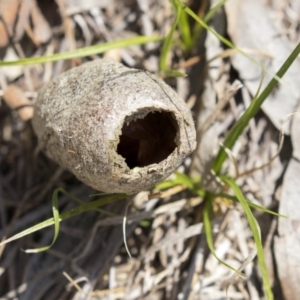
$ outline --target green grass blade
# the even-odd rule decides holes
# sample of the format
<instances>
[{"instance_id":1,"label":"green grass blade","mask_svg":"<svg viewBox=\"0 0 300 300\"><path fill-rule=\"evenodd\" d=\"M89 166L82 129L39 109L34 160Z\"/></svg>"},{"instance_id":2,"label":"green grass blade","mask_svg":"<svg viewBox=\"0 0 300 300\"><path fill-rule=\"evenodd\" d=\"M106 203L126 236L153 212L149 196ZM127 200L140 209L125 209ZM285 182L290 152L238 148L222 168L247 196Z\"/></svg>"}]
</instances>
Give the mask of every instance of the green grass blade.
<instances>
[{"instance_id":1,"label":"green grass blade","mask_svg":"<svg viewBox=\"0 0 300 300\"><path fill-rule=\"evenodd\" d=\"M237 47L231 42L227 39L221 35L217 33L214 29L209 26L190 9L180 0L173 0L175 1L177 6L181 8L183 10L198 22L202 27L210 32L214 35L225 45L234 50L238 53L249 59L251 61L257 65L265 72L276 78L279 82L281 80L280 79L277 75L265 68L265 66L261 63L253 58L244 51Z\"/></svg>"},{"instance_id":2,"label":"green grass blade","mask_svg":"<svg viewBox=\"0 0 300 300\"><path fill-rule=\"evenodd\" d=\"M181 38L184 46L184 50L186 51L190 51L193 45L193 41L192 37L187 13L184 11L182 11L180 15L180 17L178 23L179 30L181 34Z\"/></svg>"},{"instance_id":3,"label":"green grass blade","mask_svg":"<svg viewBox=\"0 0 300 300\"><path fill-rule=\"evenodd\" d=\"M287 218L287 216L283 215L268 209L262 206L256 204L246 199L247 204L252 208L262 211L266 213L271 214L275 216L280 217ZM214 199L219 197L228 199L236 202L240 202L237 198L237 197L229 195L225 193L222 193L218 194L213 194Z\"/></svg>"},{"instance_id":4,"label":"green grass blade","mask_svg":"<svg viewBox=\"0 0 300 300\"><path fill-rule=\"evenodd\" d=\"M185 77L188 75L180 71L172 69L168 69L166 70L160 71L160 75L163 77Z\"/></svg>"},{"instance_id":5,"label":"green grass blade","mask_svg":"<svg viewBox=\"0 0 300 300\"><path fill-rule=\"evenodd\" d=\"M35 57L27 58L14 61L0 61L0 67L3 66L29 65L56 61L88 56L98 54L100 54L112 49L129 47L133 45L144 44L151 42L161 41L163 38L156 36L139 36L135 37L132 37L116 41L99 44L87 47L81 48L71 51L61 53L57 53L52 55L47 56Z\"/></svg>"},{"instance_id":6,"label":"green grass blade","mask_svg":"<svg viewBox=\"0 0 300 300\"><path fill-rule=\"evenodd\" d=\"M253 100L242 116L240 118L233 126L229 131L223 143L225 148L232 148L236 141L248 124L250 120L254 117L259 110L262 104L271 93L273 89L277 86L278 82L279 81L274 77L258 97L253 99ZM282 78L286 72L300 53L300 42L287 59L279 70L276 75L278 78ZM223 147L221 147L214 163L213 170L218 174L220 173L222 165L226 158L226 153Z\"/></svg>"},{"instance_id":7,"label":"green grass blade","mask_svg":"<svg viewBox=\"0 0 300 300\"><path fill-rule=\"evenodd\" d=\"M177 172L175 173L178 181L182 184L186 186L190 189L193 190L194 186L194 182L193 181L189 176L184 173Z\"/></svg>"},{"instance_id":8,"label":"green grass blade","mask_svg":"<svg viewBox=\"0 0 300 300\"><path fill-rule=\"evenodd\" d=\"M62 188L58 188L54 190L52 198L53 222L54 220L54 236L52 241L50 245L48 246L41 247L36 249L31 249L23 250L27 253L37 253L41 252L46 251L52 247L57 239L59 233L60 225L60 219L58 207L58 193L62 193L76 202L80 204L86 204L85 202L78 198L74 196ZM109 216L113 216L115 215L104 210L97 208L96 208L92 210L94 210Z\"/></svg>"},{"instance_id":9,"label":"green grass blade","mask_svg":"<svg viewBox=\"0 0 300 300\"><path fill-rule=\"evenodd\" d=\"M224 6L224 4L228 1L226 0L222 0L220 1L214 6L210 9L203 19L204 22L206 23L210 21L215 14L220 8Z\"/></svg>"},{"instance_id":10,"label":"green grass blade","mask_svg":"<svg viewBox=\"0 0 300 300\"><path fill-rule=\"evenodd\" d=\"M205 231L206 239L208 247L210 251L213 255L219 262L235 272L244 277L244 274L243 274L219 258L216 254L213 241L213 236L211 226L211 222L212 202L212 198L209 194L205 202L205 206L203 212L203 219Z\"/></svg>"},{"instance_id":11,"label":"green grass blade","mask_svg":"<svg viewBox=\"0 0 300 300\"><path fill-rule=\"evenodd\" d=\"M113 195L107 196L103 198L81 205L59 215L59 222L63 221L70 218L80 214L104 205L127 197L127 195L123 194L115 194ZM51 219L46 220L23 231L4 241L0 243L0 247L1 246L15 240L47 227L52 226L55 222L53 218L49 218Z\"/></svg>"},{"instance_id":12,"label":"green grass blade","mask_svg":"<svg viewBox=\"0 0 300 300\"><path fill-rule=\"evenodd\" d=\"M82 200L81 199L76 197L62 188L58 188L60 193L61 193L68 197L79 204L86 204L86 202ZM108 216L115 216L115 214L110 212L103 209L97 208L93 209L93 210Z\"/></svg>"},{"instance_id":13,"label":"green grass blade","mask_svg":"<svg viewBox=\"0 0 300 300\"><path fill-rule=\"evenodd\" d=\"M164 190L175 187L176 186L180 185L180 183L176 180L167 180L165 181L164 181L156 185L155 188L157 190Z\"/></svg>"},{"instance_id":14,"label":"green grass blade","mask_svg":"<svg viewBox=\"0 0 300 300\"><path fill-rule=\"evenodd\" d=\"M177 172L175 172L175 178L161 182L162 183L157 184L155 188L159 190L163 190L174 187L179 185L183 185L192 190L194 189L194 183L192 179L190 177L183 173Z\"/></svg>"},{"instance_id":15,"label":"green grass blade","mask_svg":"<svg viewBox=\"0 0 300 300\"><path fill-rule=\"evenodd\" d=\"M181 8L183 10L202 26L202 27L210 32L214 35L224 44L230 48L233 49L239 53L246 57L251 61L258 65L262 68L265 68L262 64L258 62L245 52L240 49L227 39L225 38L221 35L217 33L214 29L209 26L200 18L189 8L180 0L175 0L177 6Z\"/></svg>"},{"instance_id":16,"label":"green grass blade","mask_svg":"<svg viewBox=\"0 0 300 300\"><path fill-rule=\"evenodd\" d=\"M161 54L160 59L159 65L160 71L164 71L169 69L168 67L167 60L169 52L170 52L173 41L173 36L177 25L179 21L181 12L182 11L178 6L178 8L176 11L176 17L168 34L164 41Z\"/></svg>"},{"instance_id":17,"label":"green grass blade","mask_svg":"<svg viewBox=\"0 0 300 300\"><path fill-rule=\"evenodd\" d=\"M48 246L41 247L36 249L28 249L24 251L27 253L37 253L41 252L46 251L51 248L54 244L58 236L60 227L60 218L58 208L58 193L62 190L61 188L57 188L53 193L52 200L53 219L54 225L54 236L52 241L50 245Z\"/></svg>"},{"instance_id":18,"label":"green grass blade","mask_svg":"<svg viewBox=\"0 0 300 300\"><path fill-rule=\"evenodd\" d=\"M260 234L256 220L253 215L251 210L239 187L237 185L234 180L225 176L221 176L220 179L225 183L231 187L234 193L242 206L247 218L250 227L252 231L257 250L257 255L263 281L264 289L268 300L273 300L273 295L267 269L263 248L260 237Z\"/></svg>"},{"instance_id":19,"label":"green grass blade","mask_svg":"<svg viewBox=\"0 0 300 300\"><path fill-rule=\"evenodd\" d=\"M227 0L221 0L214 6L210 9L204 17L203 20L206 23L208 23L218 10L224 5ZM203 28L201 24L202 23L197 22L194 27L192 38L192 45L195 45Z\"/></svg>"}]
</instances>

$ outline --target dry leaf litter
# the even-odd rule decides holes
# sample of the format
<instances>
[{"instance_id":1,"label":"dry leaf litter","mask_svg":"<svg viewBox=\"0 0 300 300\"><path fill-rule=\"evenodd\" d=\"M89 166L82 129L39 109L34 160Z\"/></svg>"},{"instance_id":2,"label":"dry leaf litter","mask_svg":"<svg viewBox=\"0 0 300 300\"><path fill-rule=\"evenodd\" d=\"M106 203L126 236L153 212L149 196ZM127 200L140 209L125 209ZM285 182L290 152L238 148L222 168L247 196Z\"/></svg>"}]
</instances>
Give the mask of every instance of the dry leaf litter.
<instances>
[{"instance_id":1,"label":"dry leaf litter","mask_svg":"<svg viewBox=\"0 0 300 300\"><path fill-rule=\"evenodd\" d=\"M248 264L244 271L247 280L238 277L231 281L233 272L218 262L207 248L202 220L203 200L182 187L165 192L160 199L144 191L132 197L127 216L126 239L132 258L128 257L123 241L122 222L128 204L125 200L107 205L105 209L111 216L89 212L62 222L59 237L54 246L45 253L29 255L19 250L50 244L53 237L53 228L45 229L10 243L0 249L0 299L209 299L225 299L227 286L229 299L263 299L259 268L255 259ZM61 187L85 201L90 201L96 192L80 182L70 173L59 167L40 152L30 123L26 121L31 110L25 114L13 105L16 98L23 99L22 105L35 103L38 89L68 69L101 57L95 56L48 63L38 65L0 69L0 154L0 236L4 239L51 217L51 194L55 188ZM53 1L21 0L0 2L0 54L3 61L33 56L49 55L107 41L143 34L167 34L173 21L173 11L169 1L141 0L133 1L101 1L59 0ZM212 34L202 31L195 48L187 58L176 45L170 56L170 64L188 74L186 78L168 79L167 83L176 90L191 108L198 134L196 150L178 170L201 176L207 190L219 191L223 188L210 171L213 159L220 142L232 124L240 117L255 93L261 75L249 61L247 65L240 65L239 57L228 51ZM236 144L225 167L226 172L236 177L247 199L276 211L287 201L290 189L296 194L297 183L291 186L289 177L298 178L296 159L291 160L292 145L297 148L296 134L299 126L284 126L285 138L283 149L271 164L252 173L247 171L269 162L278 152L282 118L298 108L299 92L295 92L294 86L298 87L297 78L291 74L292 78L287 80L288 87L283 84L270 101L275 105L266 104ZM297 1L244 1L237 5L232 0L211 19L210 25L222 35L228 35L239 46L258 51L271 72L275 72L282 61L299 40L299 5ZM216 255L238 269L255 249L251 232L240 207L221 198L215 201L213 227ZM280 267L291 254L274 249L274 238L277 234L277 218L255 211L261 230L271 280L273 284L276 299L296 299L297 291L291 278L300 278L295 269ZM161 43L151 43L144 46L137 46L105 52L104 57L109 57L128 66L157 73ZM233 16L237 9L245 9L251 4L258 13L267 10L268 18L260 17L261 22L274 22L273 32L268 32L269 24L261 24L259 29L265 28L267 37L287 48L278 54L275 46L256 39L261 35L252 28L256 43L248 36L246 45L238 37L244 34L242 25L232 27L230 19L246 23L247 19ZM289 239L288 243L294 244L299 229L297 215L289 227L280 223L279 234ZM202 17L214 1L194 1L190 7ZM77 205L63 196L59 196L60 213ZM293 204L279 211L286 214L293 213ZM273 37L275 33L289 43L284 43ZM296 260L299 252L296 248L293 252ZM284 173L289 161L288 174ZM289 136L292 130L292 142Z\"/></svg>"}]
</instances>

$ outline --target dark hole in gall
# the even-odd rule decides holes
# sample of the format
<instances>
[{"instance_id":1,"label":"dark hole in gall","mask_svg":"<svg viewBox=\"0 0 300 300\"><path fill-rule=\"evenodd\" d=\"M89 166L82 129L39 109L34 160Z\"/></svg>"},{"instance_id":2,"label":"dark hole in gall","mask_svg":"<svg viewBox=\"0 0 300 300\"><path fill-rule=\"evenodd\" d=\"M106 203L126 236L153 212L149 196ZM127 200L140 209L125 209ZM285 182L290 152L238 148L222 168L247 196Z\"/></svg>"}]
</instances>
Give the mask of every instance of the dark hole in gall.
<instances>
[{"instance_id":1,"label":"dark hole in gall","mask_svg":"<svg viewBox=\"0 0 300 300\"><path fill-rule=\"evenodd\" d=\"M168 112L157 112L149 113L142 119L136 119L131 121L127 124L126 120L125 120L117 149L118 154L125 158L126 163L130 169L137 167L144 167L155 163L159 163L165 159L175 150L176 146L175 140L178 129L178 125L172 113Z\"/></svg>"}]
</instances>

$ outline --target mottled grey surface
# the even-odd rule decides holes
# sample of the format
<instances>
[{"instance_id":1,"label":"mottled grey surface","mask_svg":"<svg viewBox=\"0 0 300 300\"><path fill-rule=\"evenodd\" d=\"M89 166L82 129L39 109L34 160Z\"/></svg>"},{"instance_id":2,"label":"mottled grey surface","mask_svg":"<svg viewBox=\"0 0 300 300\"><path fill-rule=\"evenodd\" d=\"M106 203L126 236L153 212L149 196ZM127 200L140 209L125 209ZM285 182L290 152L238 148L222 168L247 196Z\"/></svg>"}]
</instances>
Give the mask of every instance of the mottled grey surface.
<instances>
[{"instance_id":1,"label":"mottled grey surface","mask_svg":"<svg viewBox=\"0 0 300 300\"><path fill-rule=\"evenodd\" d=\"M49 157L75 174L80 180L98 190L108 193L123 193L132 194L152 187L158 182L168 177L195 148L195 128L190 112L184 101L168 86L164 82L148 72L128 68L110 59L102 59L93 61L72 69L64 73L40 90L33 120L33 126L38 137L41 148ZM176 138L176 150L161 162L143 167L129 168L122 157L116 151L124 120L134 114L134 118L143 117L148 113L155 111L164 111L171 112L176 119L179 128Z\"/></svg>"}]
</instances>

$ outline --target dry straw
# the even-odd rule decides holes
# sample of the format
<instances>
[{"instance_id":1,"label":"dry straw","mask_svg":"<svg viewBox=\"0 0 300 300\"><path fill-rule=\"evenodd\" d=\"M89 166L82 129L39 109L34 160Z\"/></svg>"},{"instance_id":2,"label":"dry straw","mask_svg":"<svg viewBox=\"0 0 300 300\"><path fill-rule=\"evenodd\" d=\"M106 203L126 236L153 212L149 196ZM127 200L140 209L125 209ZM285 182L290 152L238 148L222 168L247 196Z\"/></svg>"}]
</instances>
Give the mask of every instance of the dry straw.
<instances>
[{"instance_id":1,"label":"dry straw","mask_svg":"<svg viewBox=\"0 0 300 300\"><path fill-rule=\"evenodd\" d=\"M93 61L72 69L62 74L40 90L33 119L33 126L39 138L40 147L52 159L75 174L80 180L97 190L107 193L124 193L131 194L151 188L158 182L168 177L195 148L195 129L191 114L185 103L170 87L150 73L135 69L128 68L110 59L102 59Z\"/></svg>"}]
</instances>

